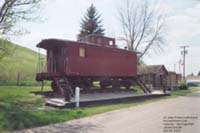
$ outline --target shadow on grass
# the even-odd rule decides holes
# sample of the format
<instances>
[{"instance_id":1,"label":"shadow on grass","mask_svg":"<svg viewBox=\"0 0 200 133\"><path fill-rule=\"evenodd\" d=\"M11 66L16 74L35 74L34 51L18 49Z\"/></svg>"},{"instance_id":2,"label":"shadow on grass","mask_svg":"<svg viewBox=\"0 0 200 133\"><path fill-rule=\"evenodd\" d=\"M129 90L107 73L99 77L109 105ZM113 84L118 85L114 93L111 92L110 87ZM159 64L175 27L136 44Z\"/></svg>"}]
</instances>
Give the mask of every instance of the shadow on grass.
<instances>
[{"instance_id":1,"label":"shadow on grass","mask_svg":"<svg viewBox=\"0 0 200 133\"><path fill-rule=\"evenodd\" d=\"M35 124L37 120L38 122L38 117L31 113L32 112L26 111L24 110L29 109L27 108L31 107L31 102L22 101L18 100L21 97L13 96L7 96L9 97L4 97L0 102L0 127L1 125L0 130L4 130L6 129L11 130L16 129L27 128L33 125L34 122Z\"/></svg>"}]
</instances>

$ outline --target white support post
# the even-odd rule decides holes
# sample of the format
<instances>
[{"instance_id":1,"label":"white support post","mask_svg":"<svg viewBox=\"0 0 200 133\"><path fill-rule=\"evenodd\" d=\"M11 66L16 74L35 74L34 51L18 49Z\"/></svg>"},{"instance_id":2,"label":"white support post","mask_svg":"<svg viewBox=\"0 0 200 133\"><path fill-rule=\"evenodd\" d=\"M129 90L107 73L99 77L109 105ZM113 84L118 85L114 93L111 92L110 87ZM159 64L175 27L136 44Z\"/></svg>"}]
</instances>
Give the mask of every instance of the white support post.
<instances>
[{"instance_id":1,"label":"white support post","mask_svg":"<svg viewBox=\"0 0 200 133\"><path fill-rule=\"evenodd\" d=\"M80 88L78 87L76 87L75 92L75 97L76 107L78 108L79 107L80 97Z\"/></svg>"}]
</instances>

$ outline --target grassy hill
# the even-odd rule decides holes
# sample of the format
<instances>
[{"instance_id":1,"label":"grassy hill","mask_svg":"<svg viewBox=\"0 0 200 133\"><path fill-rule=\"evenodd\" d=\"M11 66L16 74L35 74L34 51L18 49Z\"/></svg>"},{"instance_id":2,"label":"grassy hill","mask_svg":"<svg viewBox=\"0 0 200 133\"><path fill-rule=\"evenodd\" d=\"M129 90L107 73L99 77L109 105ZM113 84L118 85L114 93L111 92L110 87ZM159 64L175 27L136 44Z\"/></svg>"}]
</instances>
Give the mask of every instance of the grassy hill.
<instances>
[{"instance_id":1,"label":"grassy hill","mask_svg":"<svg viewBox=\"0 0 200 133\"><path fill-rule=\"evenodd\" d=\"M38 56L37 52L33 51L29 49L12 43L8 43L8 48L9 46L12 50L13 51L12 54L6 56L1 60L0 61L0 85L15 85L17 82L17 78L18 76L20 80L19 80L21 85L27 85L36 84L35 77L36 70L38 61Z\"/></svg>"}]
</instances>

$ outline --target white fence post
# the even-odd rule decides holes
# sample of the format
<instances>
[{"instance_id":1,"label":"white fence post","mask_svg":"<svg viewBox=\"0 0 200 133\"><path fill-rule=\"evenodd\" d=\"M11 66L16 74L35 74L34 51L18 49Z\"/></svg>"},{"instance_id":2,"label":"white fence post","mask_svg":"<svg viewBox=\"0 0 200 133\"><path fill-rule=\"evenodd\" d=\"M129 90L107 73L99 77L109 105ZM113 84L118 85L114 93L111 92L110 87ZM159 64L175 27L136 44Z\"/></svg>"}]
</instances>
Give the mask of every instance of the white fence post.
<instances>
[{"instance_id":1,"label":"white fence post","mask_svg":"<svg viewBox=\"0 0 200 133\"><path fill-rule=\"evenodd\" d=\"M75 92L75 97L76 107L79 107L80 97L80 88L78 87L76 87Z\"/></svg>"}]
</instances>

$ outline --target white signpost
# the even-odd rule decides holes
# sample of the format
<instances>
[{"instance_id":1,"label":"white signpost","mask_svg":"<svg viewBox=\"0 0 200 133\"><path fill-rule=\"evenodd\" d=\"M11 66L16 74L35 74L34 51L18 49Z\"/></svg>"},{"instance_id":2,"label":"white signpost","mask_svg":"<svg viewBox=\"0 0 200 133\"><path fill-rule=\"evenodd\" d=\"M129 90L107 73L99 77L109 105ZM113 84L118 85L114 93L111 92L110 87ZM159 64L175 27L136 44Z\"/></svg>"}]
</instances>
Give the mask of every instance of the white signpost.
<instances>
[{"instance_id":1,"label":"white signpost","mask_svg":"<svg viewBox=\"0 0 200 133\"><path fill-rule=\"evenodd\" d=\"M75 97L76 107L78 108L79 107L80 97L80 89L81 88L77 87L75 89Z\"/></svg>"}]
</instances>

